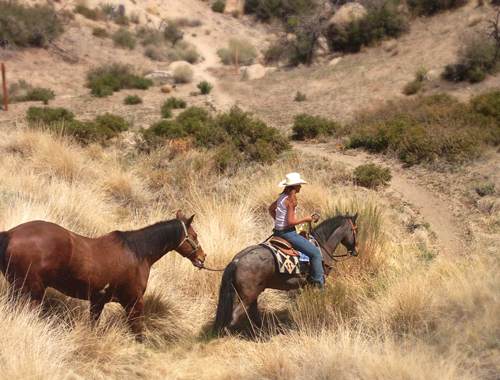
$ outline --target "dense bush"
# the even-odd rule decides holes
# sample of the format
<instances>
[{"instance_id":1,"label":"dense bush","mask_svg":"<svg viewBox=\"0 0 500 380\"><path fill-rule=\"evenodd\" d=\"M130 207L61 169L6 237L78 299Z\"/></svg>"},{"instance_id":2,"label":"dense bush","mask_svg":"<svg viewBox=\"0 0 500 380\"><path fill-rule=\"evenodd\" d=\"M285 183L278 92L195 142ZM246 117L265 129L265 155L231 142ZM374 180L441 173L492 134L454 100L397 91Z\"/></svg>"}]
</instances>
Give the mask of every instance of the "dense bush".
<instances>
[{"instance_id":1,"label":"dense bush","mask_svg":"<svg viewBox=\"0 0 500 380\"><path fill-rule=\"evenodd\" d=\"M91 89L91 93L95 96L100 97L105 97L112 94L115 91L126 88L147 89L154 84L151 79L143 78L133 74L131 65L123 65L116 63L110 65L106 65L90 70L87 75L87 87Z\"/></svg>"},{"instance_id":2,"label":"dense bush","mask_svg":"<svg viewBox=\"0 0 500 380\"><path fill-rule=\"evenodd\" d=\"M48 125L56 123L64 122L69 122L74 119L74 115L69 111L63 108L36 107L30 107L27 112L27 117L28 122L36 124L46 124Z\"/></svg>"},{"instance_id":3,"label":"dense bush","mask_svg":"<svg viewBox=\"0 0 500 380\"><path fill-rule=\"evenodd\" d=\"M44 104L48 104L49 100L53 100L55 96L54 92L50 88L33 87L23 80L19 80L19 81L11 84L8 91L9 97L9 102L12 103L24 102L33 101L42 101ZM0 100L3 102L3 96Z\"/></svg>"},{"instance_id":4,"label":"dense bush","mask_svg":"<svg viewBox=\"0 0 500 380\"><path fill-rule=\"evenodd\" d=\"M106 29L98 27L94 27L96 28L93 28L92 35L101 38L105 38L109 36L109 35Z\"/></svg>"},{"instance_id":5,"label":"dense bush","mask_svg":"<svg viewBox=\"0 0 500 380\"><path fill-rule=\"evenodd\" d=\"M408 8L413 15L420 16L429 16L442 11L450 9L455 9L463 6L467 4L470 0L407 0L406 5L407 3Z\"/></svg>"},{"instance_id":6,"label":"dense bush","mask_svg":"<svg viewBox=\"0 0 500 380\"><path fill-rule=\"evenodd\" d=\"M85 18L96 21L105 21L107 18L106 14L100 9L90 9L87 7L83 5L76 5L74 12L83 15Z\"/></svg>"},{"instance_id":7,"label":"dense bush","mask_svg":"<svg viewBox=\"0 0 500 380\"><path fill-rule=\"evenodd\" d=\"M317 3L309 0L245 0L245 13L253 13L260 19L264 21L269 21L274 18L285 20L294 15L298 15L310 12L317 8Z\"/></svg>"},{"instance_id":8,"label":"dense bush","mask_svg":"<svg viewBox=\"0 0 500 380\"><path fill-rule=\"evenodd\" d=\"M368 10L364 16L350 22L344 27L337 29L333 27L328 31L328 41L334 50L340 50L348 52L358 52L362 46L369 46L374 45L382 40L390 38L398 38L409 30L407 21L403 15L398 12L396 8L388 5Z\"/></svg>"},{"instance_id":9,"label":"dense bush","mask_svg":"<svg viewBox=\"0 0 500 380\"><path fill-rule=\"evenodd\" d=\"M478 104L484 101L489 104L492 100L472 100L472 105L464 104L447 95L435 95L425 97L421 96L416 98L389 104L375 111L360 115L357 121L346 127L350 132L349 147L360 147L379 152L394 154L406 164L410 165L442 158L451 162L462 162L478 154L485 144L498 144L500 140L500 130L495 122L495 118L487 116L487 112L480 112L474 105L474 101Z\"/></svg>"},{"instance_id":10,"label":"dense bush","mask_svg":"<svg viewBox=\"0 0 500 380\"><path fill-rule=\"evenodd\" d=\"M292 135L292 139L297 140L303 140L315 138L322 135L331 135L337 132L339 132L341 127L339 123L323 118L319 116L312 116L304 113L295 116L294 120L294 124L292 128L293 133Z\"/></svg>"},{"instance_id":11,"label":"dense bush","mask_svg":"<svg viewBox=\"0 0 500 380\"><path fill-rule=\"evenodd\" d=\"M197 88L200 89L201 94L209 94L211 90L213 87L213 85L205 81L201 81L203 82L198 83Z\"/></svg>"},{"instance_id":12,"label":"dense bush","mask_svg":"<svg viewBox=\"0 0 500 380\"><path fill-rule=\"evenodd\" d=\"M238 64L250 64L257 55L257 51L255 47L250 43L248 41L235 39L236 38L229 38L228 48L220 48L217 52L221 60L224 64L235 64L235 51L237 48L238 54Z\"/></svg>"},{"instance_id":13,"label":"dense bush","mask_svg":"<svg viewBox=\"0 0 500 380\"><path fill-rule=\"evenodd\" d=\"M221 1L217 1L212 4L212 9L214 12L223 13L225 8L225 3Z\"/></svg>"},{"instance_id":14,"label":"dense bush","mask_svg":"<svg viewBox=\"0 0 500 380\"><path fill-rule=\"evenodd\" d=\"M144 134L146 140L155 142L158 138L173 139L190 136L197 146L217 150L216 161L219 169L224 170L232 163L238 163L244 160L262 162L272 162L279 153L290 148L289 142L277 129L269 127L261 121L253 119L246 113L235 107L227 114L220 115L214 119L204 110L195 106L184 111L176 117L175 121L162 121L151 126Z\"/></svg>"},{"instance_id":15,"label":"dense bush","mask_svg":"<svg viewBox=\"0 0 500 380\"><path fill-rule=\"evenodd\" d=\"M356 177L356 181L359 186L361 186L374 189L380 186L385 185L392 179L392 176L389 168L382 169L373 163L368 164L359 166L353 171Z\"/></svg>"},{"instance_id":16,"label":"dense bush","mask_svg":"<svg viewBox=\"0 0 500 380\"><path fill-rule=\"evenodd\" d=\"M134 105L138 104L143 103L143 100L137 95L128 95L124 100L124 104L129 105Z\"/></svg>"},{"instance_id":17,"label":"dense bush","mask_svg":"<svg viewBox=\"0 0 500 380\"><path fill-rule=\"evenodd\" d=\"M424 83L421 81L416 81L418 80L410 82L407 84L406 84L403 90L404 94L407 95L413 95L417 93L424 87Z\"/></svg>"},{"instance_id":18,"label":"dense bush","mask_svg":"<svg viewBox=\"0 0 500 380\"><path fill-rule=\"evenodd\" d=\"M124 28L120 28L113 34L112 38L114 42L115 46L121 47L123 48L134 49L137 41L136 40L133 34L128 30Z\"/></svg>"},{"instance_id":19,"label":"dense bush","mask_svg":"<svg viewBox=\"0 0 500 380\"><path fill-rule=\"evenodd\" d=\"M500 46L498 46L493 38L488 38L487 34L472 34L465 39L462 47L459 52L459 61L455 64L447 65L441 76L445 79L452 81L463 81L467 80L471 83L476 83L484 80L488 73L492 73L497 72L500 68Z\"/></svg>"},{"instance_id":20,"label":"dense bush","mask_svg":"<svg viewBox=\"0 0 500 380\"><path fill-rule=\"evenodd\" d=\"M185 108L187 104L185 100L174 98L176 97L172 97L165 101L161 107L161 110L162 118L168 118L172 117L172 109L183 109Z\"/></svg>"},{"instance_id":21,"label":"dense bush","mask_svg":"<svg viewBox=\"0 0 500 380\"><path fill-rule=\"evenodd\" d=\"M32 7L28 7L14 2L0 1L0 46L5 46L11 44L21 48L30 46L35 47L44 47L47 41L55 39L64 32L62 23L58 18L56 12L49 5L36 5Z\"/></svg>"},{"instance_id":22,"label":"dense bush","mask_svg":"<svg viewBox=\"0 0 500 380\"><path fill-rule=\"evenodd\" d=\"M92 121L87 121L83 122L74 119L74 114L63 108L59 108L55 109L46 107L29 107L26 118L31 126L47 126L64 134L72 136L81 143L85 144L107 140L117 136L121 132L128 130L127 124L122 117L116 115L108 114L98 116Z\"/></svg>"}]
</instances>

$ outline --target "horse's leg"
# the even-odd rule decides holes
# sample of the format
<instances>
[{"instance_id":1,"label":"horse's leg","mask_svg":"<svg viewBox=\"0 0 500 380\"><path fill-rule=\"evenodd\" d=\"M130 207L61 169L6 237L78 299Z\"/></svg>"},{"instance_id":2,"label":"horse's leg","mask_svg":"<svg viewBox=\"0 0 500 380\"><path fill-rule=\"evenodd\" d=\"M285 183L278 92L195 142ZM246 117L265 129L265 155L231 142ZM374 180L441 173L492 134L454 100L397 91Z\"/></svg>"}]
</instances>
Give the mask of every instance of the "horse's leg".
<instances>
[{"instance_id":1,"label":"horse's leg","mask_svg":"<svg viewBox=\"0 0 500 380\"><path fill-rule=\"evenodd\" d=\"M90 319L92 326L93 327L97 326L98 321L101 315L105 305L105 303L100 300L101 299L97 300L91 298L90 301Z\"/></svg>"},{"instance_id":2,"label":"horse's leg","mask_svg":"<svg viewBox=\"0 0 500 380\"><path fill-rule=\"evenodd\" d=\"M143 295L134 302L125 306L124 306L126 311L128 315L128 322L135 337L137 342L142 343L143 339L142 337L141 316L144 304Z\"/></svg>"},{"instance_id":3,"label":"horse's leg","mask_svg":"<svg viewBox=\"0 0 500 380\"><path fill-rule=\"evenodd\" d=\"M257 300L256 300L251 304L249 305L248 312L250 319L254 325L258 328L262 328L262 320L258 311Z\"/></svg>"}]
</instances>

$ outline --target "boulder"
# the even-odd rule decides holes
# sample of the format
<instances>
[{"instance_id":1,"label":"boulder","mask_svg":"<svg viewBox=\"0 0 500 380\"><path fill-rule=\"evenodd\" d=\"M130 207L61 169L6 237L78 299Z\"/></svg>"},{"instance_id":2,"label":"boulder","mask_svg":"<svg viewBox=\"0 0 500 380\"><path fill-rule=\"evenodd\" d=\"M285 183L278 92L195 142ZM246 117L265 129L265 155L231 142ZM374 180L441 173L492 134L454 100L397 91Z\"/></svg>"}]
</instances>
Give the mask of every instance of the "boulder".
<instances>
[{"instance_id":1,"label":"boulder","mask_svg":"<svg viewBox=\"0 0 500 380\"><path fill-rule=\"evenodd\" d=\"M273 42L277 40L279 38L274 34L270 34L266 37L266 41L271 42Z\"/></svg>"},{"instance_id":2,"label":"boulder","mask_svg":"<svg viewBox=\"0 0 500 380\"><path fill-rule=\"evenodd\" d=\"M229 14L233 14L234 12L238 12L239 16L244 14L244 9L245 1L243 0L226 0L225 5L224 13Z\"/></svg>"},{"instance_id":3,"label":"boulder","mask_svg":"<svg viewBox=\"0 0 500 380\"><path fill-rule=\"evenodd\" d=\"M174 80L171 71L162 71L158 70L148 74L143 78L151 79L152 80L154 85L157 86L167 84L174 83Z\"/></svg>"},{"instance_id":4,"label":"boulder","mask_svg":"<svg viewBox=\"0 0 500 380\"><path fill-rule=\"evenodd\" d=\"M329 21L328 24L329 27L343 27L350 22L363 16L367 13L366 8L362 5L358 3L347 3L338 9Z\"/></svg>"},{"instance_id":5,"label":"boulder","mask_svg":"<svg viewBox=\"0 0 500 380\"><path fill-rule=\"evenodd\" d=\"M328 65L330 66L334 66L338 64L341 60L342 59L341 57L337 57L330 61Z\"/></svg>"},{"instance_id":6,"label":"boulder","mask_svg":"<svg viewBox=\"0 0 500 380\"><path fill-rule=\"evenodd\" d=\"M263 65L259 64L253 64L255 65L248 66L244 73L245 73L245 78L249 80L252 80L257 79L263 77L266 73L266 69Z\"/></svg>"},{"instance_id":7,"label":"boulder","mask_svg":"<svg viewBox=\"0 0 500 380\"><path fill-rule=\"evenodd\" d=\"M161 92L166 93L171 93L173 91L173 87L171 85L167 84L162 86L161 87Z\"/></svg>"}]
</instances>

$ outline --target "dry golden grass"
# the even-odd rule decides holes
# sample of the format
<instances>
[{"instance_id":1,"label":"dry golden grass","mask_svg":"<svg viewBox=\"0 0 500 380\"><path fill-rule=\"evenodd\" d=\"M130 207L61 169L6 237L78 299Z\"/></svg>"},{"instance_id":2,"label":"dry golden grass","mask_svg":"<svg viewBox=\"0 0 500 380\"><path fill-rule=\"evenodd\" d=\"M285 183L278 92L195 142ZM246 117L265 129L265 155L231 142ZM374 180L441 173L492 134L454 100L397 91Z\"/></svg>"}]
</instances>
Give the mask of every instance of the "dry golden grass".
<instances>
[{"instance_id":1,"label":"dry golden grass","mask_svg":"<svg viewBox=\"0 0 500 380\"><path fill-rule=\"evenodd\" d=\"M41 311L33 311L10 299L5 279L0 280L0 364L3 378L68 379L318 379L493 379L499 368L500 327L498 295L500 287L495 275L500 265L498 226L500 211L494 201L476 227L471 225L472 243L469 256L441 257L432 245L432 239L424 228L413 234L406 231L407 210L397 202L374 191L354 187L346 169L289 153L285 161L268 166L250 166L229 177L216 174L210 152L188 151L185 156L172 155L169 146L144 156L128 148L80 147L58 135L21 129L5 131L0 149L0 231L34 219L50 220L83 235L97 236L116 229L137 229L164 219L173 219L177 208L195 216L194 225L207 256L207 267L224 267L237 252L268 237L273 224L266 210L281 190L276 186L287 172L300 171L309 182L299 195L301 216L317 211L325 218L342 212L359 213L361 256L336 264L325 293L266 291L259 300L266 326L253 340L238 335L215 339L205 332L214 319L221 273L199 271L174 251L154 264L145 298L144 326L145 344L136 344L128 330L122 308L115 304L107 304L97 330L90 330L87 302L68 298L49 289Z\"/></svg>"}]
</instances>

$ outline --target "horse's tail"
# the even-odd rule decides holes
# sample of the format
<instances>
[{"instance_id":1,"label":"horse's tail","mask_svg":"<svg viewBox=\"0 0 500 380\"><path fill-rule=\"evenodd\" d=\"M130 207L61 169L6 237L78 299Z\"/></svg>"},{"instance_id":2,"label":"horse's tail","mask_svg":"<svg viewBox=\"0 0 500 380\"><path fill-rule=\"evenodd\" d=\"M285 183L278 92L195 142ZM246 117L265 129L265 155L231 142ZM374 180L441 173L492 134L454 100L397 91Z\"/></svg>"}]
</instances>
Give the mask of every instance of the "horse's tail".
<instances>
[{"instance_id":1,"label":"horse's tail","mask_svg":"<svg viewBox=\"0 0 500 380\"><path fill-rule=\"evenodd\" d=\"M6 232L0 232L0 271L5 274L7 264L5 262L5 254L10 241L10 235Z\"/></svg>"},{"instance_id":2,"label":"horse's tail","mask_svg":"<svg viewBox=\"0 0 500 380\"><path fill-rule=\"evenodd\" d=\"M236 275L237 264L237 260L233 260L226 268L223 273L219 295L219 300L214 327L214 331L218 333L224 328L230 324L232 316L235 292L234 284Z\"/></svg>"}]
</instances>

